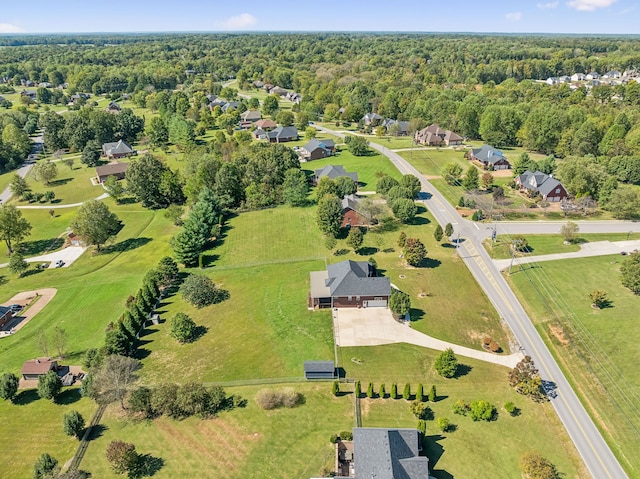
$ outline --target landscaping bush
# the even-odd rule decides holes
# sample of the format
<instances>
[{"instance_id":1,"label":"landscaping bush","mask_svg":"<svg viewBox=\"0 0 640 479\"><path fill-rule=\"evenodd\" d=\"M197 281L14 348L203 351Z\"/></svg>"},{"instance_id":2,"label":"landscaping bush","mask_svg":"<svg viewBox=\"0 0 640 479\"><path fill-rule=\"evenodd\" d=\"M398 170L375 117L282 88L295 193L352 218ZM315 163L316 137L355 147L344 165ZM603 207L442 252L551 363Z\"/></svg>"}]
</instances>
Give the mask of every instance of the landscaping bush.
<instances>
[{"instance_id":1,"label":"landscaping bush","mask_svg":"<svg viewBox=\"0 0 640 479\"><path fill-rule=\"evenodd\" d=\"M229 297L229 292L218 288L209 277L201 275L190 274L180 287L180 291L186 301L197 308L201 308L209 305L218 303L223 301Z\"/></svg>"},{"instance_id":2,"label":"landscaping bush","mask_svg":"<svg viewBox=\"0 0 640 479\"><path fill-rule=\"evenodd\" d=\"M424 399L424 389L422 383L419 383L417 387L416 396L416 400L419 401L423 401Z\"/></svg>"},{"instance_id":3,"label":"landscaping bush","mask_svg":"<svg viewBox=\"0 0 640 479\"><path fill-rule=\"evenodd\" d=\"M419 420L417 424L416 429L421 432L423 436L426 436L427 430L427 426L425 421L423 420Z\"/></svg>"},{"instance_id":4,"label":"landscaping bush","mask_svg":"<svg viewBox=\"0 0 640 479\"><path fill-rule=\"evenodd\" d=\"M397 399L398 395L397 394L397 384L395 383L393 383L391 387L391 391L390 395L391 399Z\"/></svg>"},{"instance_id":5,"label":"landscaping bush","mask_svg":"<svg viewBox=\"0 0 640 479\"><path fill-rule=\"evenodd\" d=\"M437 398L436 386L434 385L432 385L428 395L428 400L431 402L436 402Z\"/></svg>"},{"instance_id":6,"label":"landscaping bush","mask_svg":"<svg viewBox=\"0 0 640 479\"><path fill-rule=\"evenodd\" d=\"M495 419L497 414L497 410L493 405L486 401L482 400L477 400L470 403L470 408L469 415L473 421L491 421Z\"/></svg>"},{"instance_id":7,"label":"landscaping bush","mask_svg":"<svg viewBox=\"0 0 640 479\"><path fill-rule=\"evenodd\" d=\"M450 426L450 421L445 417L438 417L436 421L438 427L442 432L446 432L449 430Z\"/></svg>"},{"instance_id":8,"label":"landscaping bush","mask_svg":"<svg viewBox=\"0 0 640 479\"><path fill-rule=\"evenodd\" d=\"M353 440L353 433L350 431L341 431L339 435L340 439L345 441L349 441Z\"/></svg>"},{"instance_id":9,"label":"landscaping bush","mask_svg":"<svg viewBox=\"0 0 640 479\"><path fill-rule=\"evenodd\" d=\"M263 389L257 392L256 401L261 408L265 410L269 410L279 408L281 407L292 408L299 404L302 399L302 395L298 393L292 388L286 388L282 390L273 390Z\"/></svg>"},{"instance_id":10,"label":"landscaping bush","mask_svg":"<svg viewBox=\"0 0 640 479\"><path fill-rule=\"evenodd\" d=\"M339 380L338 382L337 380L332 383L332 395L337 397L340 391L339 386Z\"/></svg>"},{"instance_id":11,"label":"landscaping bush","mask_svg":"<svg viewBox=\"0 0 640 479\"><path fill-rule=\"evenodd\" d=\"M430 407L426 403L419 401L413 401L410 406L410 410L413 415L418 419L427 420L433 419L433 413Z\"/></svg>"},{"instance_id":12,"label":"landscaping bush","mask_svg":"<svg viewBox=\"0 0 640 479\"><path fill-rule=\"evenodd\" d=\"M468 405L463 401L465 400L458 400L453 404L452 408L452 412L459 415L466 416L469 411L469 405Z\"/></svg>"},{"instance_id":13,"label":"landscaping bush","mask_svg":"<svg viewBox=\"0 0 640 479\"><path fill-rule=\"evenodd\" d=\"M411 398L411 390L410 383L406 383L404 389L403 394L403 398L406 400L410 400Z\"/></svg>"},{"instance_id":14,"label":"landscaping bush","mask_svg":"<svg viewBox=\"0 0 640 479\"><path fill-rule=\"evenodd\" d=\"M458 367L458 361L456 356L451 348L449 348L439 354L435 361L434 367L438 373L442 376L446 378L452 378L456 375Z\"/></svg>"},{"instance_id":15,"label":"landscaping bush","mask_svg":"<svg viewBox=\"0 0 640 479\"><path fill-rule=\"evenodd\" d=\"M360 381L356 381L355 386L355 395L358 399L361 395L361 386Z\"/></svg>"},{"instance_id":16,"label":"landscaping bush","mask_svg":"<svg viewBox=\"0 0 640 479\"><path fill-rule=\"evenodd\" d=\"M198 329L194 321L189 316L179 311L172 319L171 322L170 336L176 339L181 344L193 342L196 338Z\"/></svg>"},{"instance_id":17,"label":"landscaping bush","mask_svg":"<svg viewBox=\"0 0 640 479\"><path fill-rule=\"evenodd\" d=\"M333 433L330 437L330 443L332 444L336 444L338 441L338 435L334 434Z\"/></svg>"},{"instance_id":18,"label":"landscaping bush","mask_svg":"<svg viewBox=\"0 0 640 479\"><path fill-rule=\"evenodd\" d=\"M384 399L386 396L386 392L385 385L383 382L380 387L379 396Z\"/></svg>"},{"instance_id":19,"label":"landscaping bush","mask_svg":"<svg viewBox=\"0 0 640 479\"><path fill-rule=\"evenodd\" d=\"M512 416L517 416L519 411L519 410L515 405L513 402L506 402L504 405L504 409Z\"/></svg>"},{"instance_id":20,"label":"landscaping bush","mask_svg":"<svg viewBox=\"0 0 640 479\"><path fill-rule=\"evenodd\" d=\"M501 348L497 342L493 341L492 340L489 344L488 349L492 352L497 353L501 351Z\"/></svg>"},{"instance_id":21,"label":"landscaping bush","mask_svg":"<svg viewBox=\"0 0 640 479\"><path fill-rule=\"evenodd\" d=\"M371 399L374 398L374 388L373 383L369 382L368 388L367 391L367 397Z\"/></svg>"}]
</instances>

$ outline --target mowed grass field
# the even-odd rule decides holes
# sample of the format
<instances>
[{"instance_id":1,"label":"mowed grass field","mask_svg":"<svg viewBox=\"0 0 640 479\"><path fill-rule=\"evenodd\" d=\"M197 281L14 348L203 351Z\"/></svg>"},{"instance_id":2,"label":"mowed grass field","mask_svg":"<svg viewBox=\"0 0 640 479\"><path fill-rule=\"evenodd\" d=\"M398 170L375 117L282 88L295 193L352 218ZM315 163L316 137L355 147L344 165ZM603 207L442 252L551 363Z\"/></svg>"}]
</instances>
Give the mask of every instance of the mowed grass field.
<instances>
[{"instance_id":1,"label":"mowed grass field","mask_svg":"<svg viewBox=\"0 0 640 479\"><path fill-rule=\"evenodd\" d=\"M0 460L0 476L8 478L31 478L33 474L33 466L38 457L45 452L57 459L61 466L72 457L78 447L79 441L63 434L63 415L73 410L78 411L88 424L98 406L93 401L80 397L79 388L74 388L65 388L59 398L57 403L39 398L35 390L20 392L15 403L0 400L0 416L2 423L0 430L0 440L6 449Z\"/></svg>"},{"instance_id":2,"label":"mowed grass field","mask_svg":"<svg viewBox=\"0 0 640 479\"><path fill-rule=\"evenodd\" d=\"M459 358L467 373L455 379L444 379L438 375L432 367L438 352L406 344L397 344L366 348L340 348L340 364L350 376L360 380L364 392L373 381L375 393L379 392L381 383L385 384L387 396L394 381L401 396L406 383L411 383L411 393L415 395L418 383L423 383L425 394L435 384L439 401L427 404L433 410L435 418L446 417L457 426L454 432L441 433L434 421L427 421L427 452L434 477L440 479L461 478L478 479L489 477L509 479L520 476L518 461L523 452L536 450L554 463L565 479L575 479L589 477L574 447L550 404L538 404L519 395L508 386L507 377L508 370L502 367L464 358ZM403 399L377 398L362 400L362 426L367 427L415 427L417 422L409 410L409 402ZM461 399L468 403L481 399L488 401L498 409L498 420L491 422L474 422L468 417L452 414L452 404ZM502 406L510 400L522 411L518 417L511 417Z\"/></svg>"},{"instance_id":3,"label":"mowed grass field","mask_svg":"<svg viewBox=\"0 0 640 479\"><path fill-rule=\"evenodd\" d=\"M545 340L552 350L613 450L630 476L634 478L640 477L640 372L637 367L640 357L637 340L640 335L640 298L621 285L619 269L624 257L617 255L540 263L533 265L525 265L523 270L510 275L509 280ZM589 295L594 289L605 290L612 303L611 307L599 310L591 308Z\"/></svg>"},{"instance_id":4,"label":"mowed grass field","mask_svg":"<svg viewBox=\"0 0 640 479\"><path fill-rule=\"evenodd\" d=\"M327 165L342 165L348 173L354 171L358 173L359 187L360 191L375 191L377 182L381 175L388 175L399 180L402 176L399 172L388 159L387 157L380 154L373 154L370 156L356 156L349 152L347 148L343 146L338 148L338 153L334 156L302 163L300 167L308 173L312 177L314 170L322 168Z\"/></svg>"},{"instance_id":5,"label":"mowed grass field","mask_svg":"<svg viewBox=\"0 0 640 479\"><path fill-rule=\"evenodd\" d=\"M332 468L335 460L334 445L329 442L330 435L354 427L352 396L332 397L330 383L323 383L236 387L224 389L229 394L237 394L248 400L247 407L221 413L217 418L202 420L196 417L178 421L164 417L151 421L136 422L122 418L119 405L110 406L101 422L107 427L100 439L91 442L81 468L91 472L93 477L108 479L121 477L111 471L105 457L106 447L111 440L122 440L134 443L138 452L162 459L164 465L154 474L154 478L216 478L278 479L320 477ZM265 411L259 408L254 399L260 389L278 389L292 387L304 396L304 403L294 408Z\"/></svg>"},{"instance_id":6,"label":"mowed grass field","mask_svg":"<svg viewBox=\"0 0 640 479\"><path fill-rule=\"evenodd\" d=\"M584 234L578 233L576 241L571 244L564 245L564 237L560 235L528 235L524 236L528 242L529 248L529 252L525 253L517 253L517 256L525 257L535 255L541 255L574 252L579 251L581 244L603 241L609 241L613 242L617 241L634 240L640 239L640 233ZM507 235L498 235L494 244L489 240L485 240L485 246L491 257L498 259L506 259L511 258L511 243L512 237Z\"/></svg>"}]
</instances>

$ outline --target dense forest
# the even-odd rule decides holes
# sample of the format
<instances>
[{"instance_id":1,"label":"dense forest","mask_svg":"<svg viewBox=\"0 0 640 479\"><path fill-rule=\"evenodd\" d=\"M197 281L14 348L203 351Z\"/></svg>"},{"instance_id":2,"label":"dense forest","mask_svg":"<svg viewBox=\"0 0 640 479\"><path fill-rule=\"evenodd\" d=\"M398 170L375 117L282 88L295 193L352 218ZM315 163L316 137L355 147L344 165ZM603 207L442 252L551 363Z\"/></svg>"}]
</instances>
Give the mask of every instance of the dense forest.
<instances>
[{"instance_id":1,"label":"dense forest","mask_svg":"<svg viewBox=\"0 0 640 479\"><path fill-rule=\"evenodd\" d=\"M38 88L39 103L66 104L72 94L80 92L118 96L127 92L136 105L160 112L163 121L147 126L147 135L177 144L211 128L227 129L238 121L235 115L208 110L208 94L234 97L221 83L235 77L243 90L251 90L253 81L259 80L301 93L303 101L293 109L307 118L356 122L367 112L376 112L384 117L410 121L413 130L434 122L471 139L481 139L497 147L523 146L530 150L565 159L558 167L573 194L607 200L616 181L640 184L640 84L636 80L594 86L562 84L550 86L537 80L577 73L640 70L640 40L634 37L516 36L397 34L209 34L0 36L0 96L3 91L20 91L25 80L51 83L51 90ZM2 117L3 136L0 151L5 167L14 165L25 143L16 130L33 131L35 119L32 109L13 109ZM54 141L57 147L84 148L88 141L105 139L98 132L82 134L73 125L91 124L102 119L96 114L77 112L63 121L48 115L39 121L50 126L49 142L56 122L63 133ZM128 125L111 125L106 130L133 141L124 131ZM217 154L221 156L224 138L218 138ZM134 137L142 126L135 125Z\"/></svg>"}]
</instances>

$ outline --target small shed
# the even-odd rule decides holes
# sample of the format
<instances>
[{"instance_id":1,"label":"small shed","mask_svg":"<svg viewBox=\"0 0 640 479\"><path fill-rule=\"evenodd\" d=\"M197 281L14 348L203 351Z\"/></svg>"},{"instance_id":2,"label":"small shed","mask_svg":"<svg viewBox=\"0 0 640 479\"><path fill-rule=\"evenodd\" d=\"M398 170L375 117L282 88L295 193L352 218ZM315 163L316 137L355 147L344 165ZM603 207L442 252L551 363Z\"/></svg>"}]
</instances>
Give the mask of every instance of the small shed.
<instances>
[{"instance_id":1,"label":"small shed","mask_svg":"<svg viewBox=\"0 0 640 479\"><path fill-rule=\"evenodd\" d=\"M336 369L333 361L304 361L304 367L305 379L309 380L316 379L336 379Z\"/></svg>"}]
</instances>

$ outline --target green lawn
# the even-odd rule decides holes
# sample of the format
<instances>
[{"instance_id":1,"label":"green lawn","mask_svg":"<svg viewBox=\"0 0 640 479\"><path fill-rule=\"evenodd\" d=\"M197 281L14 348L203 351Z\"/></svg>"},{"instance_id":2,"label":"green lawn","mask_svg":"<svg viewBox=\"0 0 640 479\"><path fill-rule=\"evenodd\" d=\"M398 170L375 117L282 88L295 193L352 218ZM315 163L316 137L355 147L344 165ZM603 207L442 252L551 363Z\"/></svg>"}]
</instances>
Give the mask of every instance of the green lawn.
<instances>
[{"instance_id":1,"label":"green lawn","mask_svg":"<svg viewBox=\"0 0 640 479\"><path fill-rule=\"evenodd\" d=\"M374 389L377 393L383 382L389 395L392 383L396 383L401 396L406 383L410 383L412 394L416 393L417 383L422 383L426 392L435 384L439 400L435 403L429 403L435 417L446 417L458 428L453 432L441 434L433 420L427 423L427 452L436 478L443 479L454 477L481 479L485 477L508 478L519 477L518 460L521 454L530 450L537 450L556 464L566 479L577 479L587 475L573 446L551 405L535 403L517 394L508 386L506 370L501 367L461 357L459 361L468 368L468 373L455 379L444 379L435 372L432 365L438 352L404 344L365 348L340 348L340 364L346 371L348 376L360 379L364 393L370 381L374 383ZM403 399L363 399L361 408L363 412L362 423L364 427L415 427L417 421L409 412L408 402ZM493 422L473 422L470 418L452 414L451 406L460 398L468 403L482 398L495 405L498 411L498 419ZM504 402L512 401L522 411L518 417L511 417L503 408Z\"/></svg>"},{"instance_id":2,"label":"green lawn","mask_svg":"<svg viewBox=\"0 0 640 479\"><path fill-rule=\"evenodd\" d=\"M58 173L57 178L48 185L41 181L35 181L33 170L30 171L26 179L32 191L43 193L47 191L53 191L56 197L52 203L42 203L50 206L54 209L56 204L71 204L80 202L95 198L101 195L106 191L100 186L94 186L91 182L90 178L96 176L95 168L90 168L83 165L76 158L73 170L60 162L56 162ZM17 198L11 198L13 203L19 205L30 205L25 201L21 201Z\"/></svg>"},{"instance_id":3,"label":"green lawn","mask_svg":"<svg viewBox=\"0 0 640 479\"><path fill-rule=\"evenodd\" d=\"M613 450L630 476L640 478L640 399L638 392L640 385L640 371L637 367L640 357L637 341L640 331L640 298L619 284L619 266L624 258L617 255L548 262L525 266L523 270L511 275L509 279L537 327L563 368ZM588 294L595 289L606 290L613 306L600 310L592 310Z\"/></svg>"},{"instance_id":4,"label":"green lawn","mask_svg":"<svg viewBox=\"0 0 640 479\"><path fill-rule=\"evenodd\" d=\"M413 147L414 151L418 151L422 149L422 146L414 143L411 137L407 136L403 137L397 137L387 136L379 137L375 135L366 135L366 138L370 141L381 145L386 148L394 150L401 149L409 148Z\"/></svg>"},{"instance_id":5,"label":"green lawn","mask_svg":"<svg viewBox=\"0 0 640 479\"><path fill-rule=\"evenodd\" d=\"M469 167L471 163L463 157L466 149L432 148L416 148L412 151L402 151L397 153L409 162L421 173L428 176L444 176L443 167L449 163L454 163L461 167L464 173Z\"/></svg>"},{"instance_id":6,"label":"green lawn","mask_svg":"<svg viewBox=\"0 0 640 479\"><path fill-rule=\"evenodd\" d=\"M560 253L575 252L580 250L580 244L602 241L614 241L635 240L640 239L640 233L596 234L582 234L578 233L578 238L574 243L567 245L564 244L564 237L560 235L526 235L529 247L529 252L525 253L517 253L517 256L522 256L543 255ZM489 240L485 241L485 247L492 258L499 259L507 259L511 258L511 251L510 244L512 237L507 235L499 235L494 244Z\"/></svg>"},{"instance_id":7,"label":"green lawn","mask_svg":"<svg viewBox=\"0 0 640 479\"><path fill-rule=\"evenodd\" d=\"M326 477L327 471L332 470L335 458L334 447L329 441L330 435L353 428L353 398L349 395L334 399L330 394L330 383L295 383L290 385L278 385L224 388L230 394L238 394L249 400L246 408L223 412L216 418L205 420L194 418L178 421L163 417L152 421L136 422L120 418L119 406L110 406L102 421L106 429L100 438L91 442L81 466L95 477L105 479L122 477L112 473L104 456L108 442L116 439L134 443L138 452L162 459L165 463L153 477L158 479L194 477L203 478L245 478L249 479ZM263 388L282 388L289 386L304 395L305 403L295 408L262 411L254 400L257 391Z\"/></svg>"},{"instance_id":8,"label":"green lawn","mask_svg":"<svg viewBox=\"0 0 640 479\"><path fill-rule=\"evenodd\" d=\"M8 449L0 458L0 470L4 470L3 477L24 478L32 477L34 463L41 454L48 453L59 461L60 466L71 459L79 444L77 439L66 436L62 431L63 415L74 409L84 417L86 423L89 423L96 409L95 402L80 397L78 388L64 388L57 405L48 400L40 399L35 389L19 392L15 404L0 400L0 415L2 422L0 429L0 440Z\"/></svg>"},{"instance_id":9,"label":"green lawn","mask_svg":"<svg viewBox=\"0 0 640 479\"><path fill-rule=\"evenodd\" d=\"M42 355L37 345L38 330L42 330L50 336L55 326L61 326L67 333L67 356L77 363L87 348L100 346L104 338L104 329L109 322L116 320L124 310L124 301L129 294L135 294L146 271L155 265L160 257L169 253L168 240L175 230L161 214L142 209L136 205L114 206L108 199L110 207L123 222L124 227L101 255L92 255L93 248L84 254L69 268L41 271L18 279L6 269L2 271L3 282L0 286L0 301L6 301L19 292L48 287L57 288L58 292L49 305L16 334L0 340L0 372L10 371L16 374L25 360Z\"/></svg>"},{"instance_id":10,"label":"green lawn","mask_svg":"<svg viewBox=\"0 0 640 479\"><path fill-rule=\"evenodd\" d=\"M341 147L335 156L307 162L301 164L301 167L311 175L315 169L320 169L329 164L338 165L342 165L347 172L355 171L358 173L359 185L359 189L363 191L373 191L380 176L384 175L388 175L400 180L402 175L399 172L387 158L379 154L368 156L355 156L344 147Z\"/></svg>"}]
</instances>

